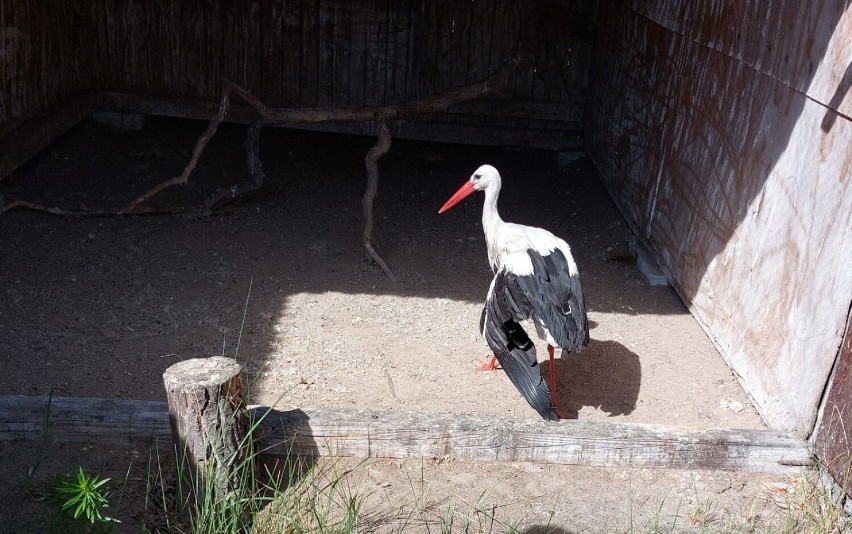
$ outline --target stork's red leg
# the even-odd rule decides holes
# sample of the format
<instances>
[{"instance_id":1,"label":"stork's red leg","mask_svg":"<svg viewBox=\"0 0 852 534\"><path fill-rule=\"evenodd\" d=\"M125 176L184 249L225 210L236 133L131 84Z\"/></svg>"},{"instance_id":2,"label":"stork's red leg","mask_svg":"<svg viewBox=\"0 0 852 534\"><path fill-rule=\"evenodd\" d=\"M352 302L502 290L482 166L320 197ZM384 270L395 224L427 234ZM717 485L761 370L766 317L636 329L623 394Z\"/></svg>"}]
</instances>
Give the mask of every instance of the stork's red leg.
<instances>
[{"instance_id":1,"label":"stork's red leg","mask_svg":"<svg viewBox=\"0 0 852 534\"><path fill-rule=\"evenodd\" d=\"M564 419L558 408L557 397L556 385L555 368L554 351L554 347L548 344L547 348L550 358L550 363L549 368L551 385L550 383L552 400L554 407L556 407L556 411L557 415L560 419Z\"/></svg>"},{"instance_id":2,"label":"stork's red leg","mask_svg":"<svg viewBox=\"0 0 852 534\"><path fill-rule=\"evenodd\" d=\"M492 356L490 361L486 363L480 360L481 364L477 369L477 371L494 371L500 368L497 362L497 358L496 354Z\"/></svg>"}]
</instances>

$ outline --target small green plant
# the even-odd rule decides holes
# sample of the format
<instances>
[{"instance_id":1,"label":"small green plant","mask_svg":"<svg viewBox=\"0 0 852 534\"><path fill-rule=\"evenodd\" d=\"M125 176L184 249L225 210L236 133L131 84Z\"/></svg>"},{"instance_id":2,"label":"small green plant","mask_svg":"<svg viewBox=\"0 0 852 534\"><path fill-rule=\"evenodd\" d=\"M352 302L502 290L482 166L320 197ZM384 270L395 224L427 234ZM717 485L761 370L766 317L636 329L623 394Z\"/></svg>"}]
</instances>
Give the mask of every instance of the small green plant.
<instances>
[{"instance_id":1,"label":"small green plant","mask_svg":"<svg viewBox=\"0 0 852 534\"><path fill-rule=\"evenodd\" d=\"M119 522L116 519L103 515L102 510L109 508L108 491L105 485L111 480L107 478L101 478L96 475L87 475L81 467L75 475L66 475L58 477L52 482L49 492L53 501L59 504L61 510L76 519L83 518L93 524Z\"/></svg>"}]
</instances>

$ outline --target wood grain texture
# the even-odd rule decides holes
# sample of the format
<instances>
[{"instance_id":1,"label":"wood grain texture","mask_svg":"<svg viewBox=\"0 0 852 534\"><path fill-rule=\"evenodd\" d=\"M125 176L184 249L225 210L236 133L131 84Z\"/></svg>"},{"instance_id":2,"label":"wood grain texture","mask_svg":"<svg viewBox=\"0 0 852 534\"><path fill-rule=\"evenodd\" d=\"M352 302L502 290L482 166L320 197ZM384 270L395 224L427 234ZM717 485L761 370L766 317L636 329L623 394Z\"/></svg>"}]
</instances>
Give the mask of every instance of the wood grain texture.
<instances>
[{"instance_id":1,"label":"wood grain texture","mask_svg":"<svg viewBox=\"0 0 852 534\"><path fill-rule=\"evenodd\" d=\"M240 366L234 359L222 357L187 359L170 366L163 374L170 424L176 449L184 455L181 463L189 476L188 480L193 481L190 488L195 494L195 499L206 499L210 488L218 498L228 497L244 488L238 468L248 451L245 446L249 424L248 415L243 395L243 383Z\"/></svg>"},{"instance_id":2,"label":"wood grain texture","mask_svg":"<svg viewBox=\"0 0 852 534\"><path fill-rule=\"evenodd\" d=\"M318 50L318 72L317 105L322 107L336 105L335 84L335 13L341 11L346 3L332 0L326 0L318 3L318 14L316 46Z\"/></svg>"},{"instance_id":3,"label":"wood grain texture","mask_svg":"<svg viewBox=\"0 0 852 534\"><path fill-rule=\"evenodd\" d=\"M795 89L807 82L787 83L741 59L719 51L715 43L694 40L713 31L673 31L644 12L612 4L601 17L609 21L598 35L594 93L586 114L586 140L603 180L636 233L651 244L664 270L741 381L770 427L811 434L818 406L841 339L852 294L852 267L842 250L852 250L852 179L852 156L846 148L852 143L852 122L838 117L809 95ZM848 35L823 31L826 26L844 23L817 6L800 16L789 11L780 20L773 9L761 10L755 2L745 23L789 35L765 52L768 62L805 50L816 59L837 46L829 41L850 42ZM813 79L814 72L805 61L795 75L804 80ZM796 34L787 34L788 17L796 17ZM689 18L693 24L716 24L711 18Z\"/></svg>"},{"instance_id":4,"label":"wood grain texture","mask_svg":"<svg viewBox=\"0 0 852 534\"><path fill-rule=\"evenodd\" d=\"M203 86L204 92L201 97L214 102L219 97L224 79L223 48L222 16L220 3L216 2L204 2L203 14L204 24L204 35L202 44L205 78Z\"/></svg>"},{"instance_id":5,"label":"wood grain texture","mask_svg":"<svg viewBox=\"0 0 852 534\"><path fill-rule=\"evenodd\" d=\"M693 0L687 2L667 0L652 2L640 2L633 0L632 5L636 12L673 32L693 41L700 42L777 80L848 116L852 115L852 97L848 93L850 82L846 82L842 97L832 105L839 82L847 75L852 58L852 50L843 36L852 35L852 12L844 0L830 0L807 5L795 2L704 2ZM801 76L806 71L812 76Z\"/></svg>"},{"instance_id":6,"label":"wood grain texture","mask_svg":"<svg viewBox=\"0 0 852 534\"><path fill-rule=\"evenodd\" d=\"M258 443L271 454L284 454L291 450L304 454L384 458L455 458L482 461L514 461L598 466L718 469L795 474L810 465L810 457L802 442L790 434L776 431L740 430L691 431L635 424L564 421L555 424L530 420L511 420L455 415L430 415L410 413L377 413L345 410L309 409L282 412L263 407L250 407L254 420L261 420ZM170 432L166 402L99 399L53 398L51 409L52 438L72 442L132 443L169 440ZM0 440L41 439L43 432L44 399L40 397L0 396Z\"/></svg>"},{"instance_id":7,"label":"wood grain texture","mask_svg":"<svg viewBox=\"0 0 852 534\"><path fill-rule=\"evenodd\" d=\"M357 7L352 2L334 2L334 9L332 26L331 45L332 60L330 65L331 73L330 73L333 95L332 101L338 105L345 107L351 105L352 101L350 91L350 85L352 77L351 70L352 48L352 19Z\"/></svg>"},{"instance_id":8,"label":"wood grain texture","mask_svg":"<svg viewBox=\"0 0 852 534\"><path fill-rule=\"evenodd\" d=\"M205 10L206 2L199 0L193 0L180 3L180 24L184 53L183 61L185 65L184 72L187 94L205 96L207 91L207 74L205 62L206 53L205 48L206 35L205 28Z\"/></svg>"},{"instance_id":9,"label":"wood grain texture","mask_svg":"<svg viewBox=\"0 0 852 534\"><path fill-rule=\"evenodd\" d=\"M316 107L318 102L319 80L320 75L319 64L319 52L318 48L319 42L319 0L302 0L300 24L300 75L298 80L300 97L298 106L305 107Z\"/></svg>"},{"instance_id":10,"label":"wood grain texture","mask_svg":"<svg viewBox=\"0 0 852 534\"><path fill-rule=\"evenodd\" d=\"M282 54L283 61L282 100L281 105L285 107L298 107L300 100L300 93L301 87L299 81L301 77L300 61L301 53L301 0L284 0L282 24Z\"/></svg>"},{"instance_id":11,"label":"wood grain texture","mask_svg":"<svg viewBox=\"0 0 852 534\"><path fill-rule=\"evenodd\" d=\"M474 3L458 0L430 2L374 0L347 2L335 0L255 0L221 1L72 0L50 8L39 2L11 0L0 4L0 30L3 34L0 67L0 133L8 132L47 109L87 90L119 91L161 98L218 101L224 79L235 80L277 107L339 107L396 104L431 96L459 85L483 79L509 57L523 35L520 16L530 8L504 0ZM525 100L573 103L565 88L583 92L589 82L587 69L553 69L549 75L535 78L527 67L520 83ZM450 116L441 112L436 119L446 124L489 125L481 116ZM569 14L586 12L585 2L571 1L560 4ZM575 38L565 33L555 47L556 53L574 46ZM549 128L546 123L530 123L518 116L511 126Z\"/></svg>"},{"instance_id":12,"label":"wood grain texture","mask_svg":"<svg viewBox=\"0 0 852 534\"><path fill-rule=\"evenodd\" d=\"M852 313L850 313L846 331L833 374L821 411L816 431L812 439L814 452L826 466L840 486L845 489L850 498L852 498L852 450Z\"/></svg>"}]
</instances>

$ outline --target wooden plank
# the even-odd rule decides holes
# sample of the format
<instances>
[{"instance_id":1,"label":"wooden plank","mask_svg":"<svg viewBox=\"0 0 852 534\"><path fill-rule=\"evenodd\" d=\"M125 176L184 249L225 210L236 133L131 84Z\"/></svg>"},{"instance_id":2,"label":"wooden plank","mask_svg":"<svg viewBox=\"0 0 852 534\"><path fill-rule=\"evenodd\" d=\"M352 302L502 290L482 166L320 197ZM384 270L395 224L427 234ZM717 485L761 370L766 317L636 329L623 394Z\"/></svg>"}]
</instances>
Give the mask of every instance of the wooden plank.
<instances>
[{"instance_id":1,"label":"wooden plank","mask_svg":"<svg viewBox=\"0 0 852 534\"><path fill-rule=\"evenodd\" d=\"M202 41L204 57L204 67L206 79L206 87L203 98L210 100L217 100L222 93L224 76L223 55L223 38L221 6L220 2L203 2L204 6L203 12L205 37Z\"/></svg>"},{"instance_id":2,"label":"wooden plank","mask_svg":"<svg viewBox=\"0 0 852 534\"><path fill-rule=\"evenodd\" d=\"M453 39L452 0L449 0L449 9L442 9L443 5L436 10L432 12L434 26L432 30L437 36L434 75L433 92L437 93L452 86L451 76L452 74L452 49Z\"/></svg>"},{"instance_id":3,"label":"wooden plank","mask_svg":"<svg viewBox=\"0 0 852 534\"><path fill-rule=\"evenodd\" d=\"M136 401L113 399L54 397L48 402L46 397L24 396L1 396L0 401L0 440L6 441L21 440L42 440L72 442L94 442L118 444L133 444L143 442L159 441L171 446L171 431L167 403L160 401ZM49 417L49 427L45 430L43 422L45 417Z\"/></svg>"},{"instance_id":4,"label":"wooden plank","mask_svg":"<svg viewBox=\"0 0 852 534\"><path fill-rule=\"evenodd\" d=\"M384 61L385 66L384 89L384 101L385 105L402 103L408 100L407 83L409 59L409 47L411 36L409 32L409 15L412 2L389 2L387 6L387 34Z\"/></svg>"},{"instance_id":5,"label":"wooden plank","mask_svg":"<svg viewBox=\"0 0 852 534\"><path fill-rule=\"evenodd\" d=\"M513 146L554 150L572 150L582 148L583 142L580 131L520 129L513 127L471 126L452 123L432 123L422 120L399 124L392 132L393 137L418 140L471 144L485 146ZM114 111L125 111L155 115L208 120L218 112L218 103L184 99L162 98L111 92L101 92L98 96L98 107ZM374 125L328 123L324 124L299 124L290 126L297 129L364 135L375 135ZM236 102L231 105L225 122L249 123L256 119L256 113L248 107Z\"/></svg>"},{"instance_id":6,"label":"wooden plank","mask_svg":"<svg viewBox=\"0 0 852 534\"><path fill-rule=\"evenodd\" d=\"M0 152L0 180L11 174L15 169L29 160L59 137L68 131L94 111L96 102L95 94L90 93L64 104L50 108L39 116L29 120L19 127L0 138L0 144L3 148Z\"/></svg>"},{"instance_id":7,"label":"wooden plank","mask_svg":"<svg viewBox=\"0 0 852 534\"><path fill-rule=\"evenodd\" d=\"M147 18L145 22L147 39L145 44L148 51L148 57L147 68L149 72L149 80L147 90L155 94L177 96L177 92L173 90L173 83L178 81L173 78L172 67L173 59L171 54L168 33L173 26L169 22L170 11L169 6L170 2L150 2L147 8Z\"/></svg>"},{"instance_id":8,"label":"wooden plank","mask_svg":"<svg viewBox=\"0 0 852 534\"><path fill-rule=\"evenodd\" d=\"M317 106L320 71L319 66L319 35L318 31L319 17L319 0L302 0L301 21L300 56L299 97L299 106L304 107L313 107Z\"/></svg>"},{"instance_id":9,"label":"wooden plank","mask_svg":"<svg viewBox=\"0 0 852 534\"><path fill-rule=\"evenodd\" d=\"M850 312L845 335L839 351L833 374L822 407L815 434L812 439L814 452L820 460L828 469L838 484L846 491L848 496L852 499L852 312Z\"/></svg>"},{"instance_id":10,"label":"wooden plank","mask_svg":"<svg viewBox=\"0 0 852 534\"><path fill-rule=\"evenodd\" d=\"M485 146L507 146L533 148L548 150L578 150L584 147L580 131L570 132L528 129L520 130L515 127L505 128L447 123L406 122L398 125L391 131L394 138ZM358 124L327 124L308 124L298 125L298 129L372 136L376 135L374 123Z\"/></svg>"},{"instance_id":11,"label":"wooden plank","mask_svg":"<svg viewBox=\"0 0 852 534\"><path fill-rule=\"evenodd\" d=\"M369 30L369 25L367 21L367 14L366 3L372 0L367 0L363 2L353 3L353 10L351 18L351 46L349 74L349 100L351 106L365 106L365 99L367 51L367 34Z\"/></svg>"},{"instance_id":12,"label":"wooden plank","mask_svg":"<svg viewBox=\"0 0 852 534\"><path fill-rule=\"evenodd\" d=\"M189 94L189 82L187 77L188 39L185 28L181 25L181 12L183 2L175 0L167 0L164 22L165 39L169 46L167 53L170 57L169 64L171 68L170 77L171 81L168 90L168 94L186 98Z\"/></svg>"},{"instance_id":13,"label":"wooden plank","mask_svg":"<svg viewBox=\"0 0 852 534\"><path fill-rule=\"evenodd\" d=\"M452 0L452 6L451 33L450 69L449 86L460 86L468 83L471 40L471 25L473 13L472 2L464 0Z\"/></svg>"},{"instance_id":14,"label":"wooden plank","mask_svg":"<svg viewBox=\"0 0 852 534\"><path fill-rule=\"evenodd\" d=\"M283 68L283 57L284 53L282 41L283 35L283 7L282 0L265 0L260 3L261 9L260 15L262 44L261 49L263 60L262 97L264 102L271 106L281 106L283 101L283 92L282 83L284 75Z\"/></svg>"},{"instance_id":15,"label":"wooden plank","mask_svg":"<svg viewBox=\"0 0 852 534\"><path fill-rule=\"evenodd\" d=\"M571 103L524 101L505 99L490 99L468 102L450 108L450 113L464 113L482 115L492 117L505 117L559 121L578 122L582 120L583 110L583 103Z\"/></svg>"},{"instance_id":16,"label":"wooden plank","mask_svg":"<svg viewBox=\"0 0 852 534\"><path fill-rule=\"evenodd\" d=\"M19 35L9 40L17 43L17 53L13 54L16 72L11 84L14 93L12 105L13 115L26 119L39 113L43 108L41 100L47 64L42 55L44 48L45 33L48 29L42 26L37 4L29 2L24 2L16 7L23 19L23 24L19 28ZM17 107L17 113L14 112Z\"/></svg>"},{"instance_id":17,"label":"wooden plank","mask_svg":"<svg viewBox=\"0 0 852 534\"><path fill-rule=\"evenodd\" d=\"M144 0L134 0L129 2L125 2L122 17L124 37L127 41L126 56L124 64L126 71L124 76L128 87L139 88L147 88L149 84L148 53L146 41L147 6L148 2Z\"/></svg>"},{"instance_id":18,"label":"wooden plank","mask_svg":"<svg viewBox=\"0 0 852 534\"><path fill-rule=\"evenodd\" d=\"M205 6L209 3L198 0L177 2L180 7L180 26L183 40L184 57L180 59L184 64L186 83L186 95L191 98L203 98L207 96L208 85L205 61L205 43L207 36L205 29Z\"/></svg>"},{"instance_id":19,"label":"wooden plank","mask_svg":"<svg viewBox=\"0 0 852 534\"><path fill-rule=\"evenodd\" d=\"M92 72L92 82L93 88L100 89L110 85L110 52L106 18L105 14L108 6L108 0L94 0L89 3L87 16L93 26L89 37L92 43L90 60Z\"/></svg>"},{"instance_id":20,"label":"wooden plank","mask_svg":"<svg viewBox=\"0 0 852 534\"><path fill-rule=\"evenodd\" d=\"M411 30L413 42L413 62L409 75L411 82L409 93L413 99L424 98L435 93L436 71L439 41L437 27L437 2L421 2L417 8L413 8L414 13Z\"/></svg>"},{"instance_id":21,"label":"wooden plank","mask_svg":"<svg viewBox=\"0 0 852 534\"><path fill-rule=\"evenodd\" d=\"M258 448L270 454L290 454L387 458L451 458L481 461L504 461L603 466L738 470L752 472L797 473L812 464L809 452L801 441L787 433L762 430L684 430L636 424L563 421L555 424L536 420L515 420L449 414L391 413L328 409L312 409L281 411L255 405L249 409L261 423ZM50 439L71 442L131 443L141 441L164 441L172 439L166 402L56 397L52 399L49 412ZM44 397L4 396L0 398L0 440L40 440L44 434L42 423L47 412Z\"/></svg>"},{"instance_id":22,"label":"wooden plank","mask_svg":"<svg viewBox=\"0 0 852 534\"><path fill-rule=\"evenodd\" d=\"M350 92L351 74L352 28L352 17L357 10L353 3L345 1L338 1L334 3L332 47L333 59L331 69L331 76L333 91L333 101L337 106L346 107L352 105Z\"/></svg>"},{"instance_id":23,"label":"wooden plank","mask_svg":"<svg viewBox=\"0 0 852 534\"><path fill-rule=\"evenodd\" d=\"M407 2L408 8L408 21L406 33L407 37L406 65L405 66L406 86L404 91L406 100L415 100L419 98L420 92L416 85L418 68L418 59L417 48L422 41L418 36L418 31L420 27L422 11L421 8L422 4L414 2Z\"/></svg>"},{"instance_id":24,"label":"wooden plank","mask_svg":"<svg viewBox=\"0 0 852 534\"><path fill-rule=\"evenodd\" d=\"M490 73L491 63L491 53L493 34L493 20L497 2L472 2L472 21L470 30L469 71L468 80L472 82L487 78Z\"/></svg>"},{"instance_id":25,"label":"wooden plank","mask_svg":"<svg viewBox=\"0 0 852 534\"><path fill-rule=\"evenodd\" d=\"M335 77L335 12L349 2L330 0L319 0L317 4L318 13L317 32L318 70L317 105L321 107L332 107L338 105L335 101L334 81Z\"/></svg>"},{"instance_id":26,"label":"wooden plank","mask_svg":"<svg viewBox=\"0 0 852 534\"><path fill-rule=\"evenodd\" d=\"M246 0L220 3L221 10L222 54L223 78L243 85L247 83L244 59L245 54L243 38L243 20L244 10Z\"/></svg>"},{"instance_id":27,"label":"wooden plank","mask_svg":"<svg viewBox=\"0 0 852 534\"><path fill-rule=\"evenodd\" d=\"M262 47L262 33L261 8L259 0L245 0L241 29L242 33L241 38L244 50L242 60L245 71L244 78L244 86L256 94L262 94L264 71L265 67L263 61L265 53Z\"/></svg>"},{"instance_id":28,"label":"wooden plank","mask_svg":"<svg viewBox=\"0 0 852 534\"><path fill-rule=\"evenodd\" d=\"M282 106L289 107L298 107L300 102L301 56L301 0L285 0L282 31L283 65L282 96Z\"/></svg>"},{"instance_id":29,"label":"wooden plank","mask_svg":"<svg viewBox=\"0 0 852 534\"><path fill-rule=\"evenodd\" d=\"M815 100L852 117L852 98L840 99L832 104L840 84L852 60L852 48L847 37L852 35L852 12L844 0L831 0L804 5L796 2L682 2L678 0L662 0L655 2L633 2L632 9L674 33L730 56L808 95Z\"/></svg>"},{"instance_id":30,"label":"wooden plank","mask_svg":"<svg viewBox=\"0 0 852 534\"><path fill-rule=\"evenodd\" d=\"M387 18L388 8L386 0L368 0L363 3L364 9L363 27L358 30L358 34L363 36L364 42L364 53L363 76L364 84L363 105L370 106L380 106L384 104L385 75L386 71Z\"/></svg>"}]
</instances>

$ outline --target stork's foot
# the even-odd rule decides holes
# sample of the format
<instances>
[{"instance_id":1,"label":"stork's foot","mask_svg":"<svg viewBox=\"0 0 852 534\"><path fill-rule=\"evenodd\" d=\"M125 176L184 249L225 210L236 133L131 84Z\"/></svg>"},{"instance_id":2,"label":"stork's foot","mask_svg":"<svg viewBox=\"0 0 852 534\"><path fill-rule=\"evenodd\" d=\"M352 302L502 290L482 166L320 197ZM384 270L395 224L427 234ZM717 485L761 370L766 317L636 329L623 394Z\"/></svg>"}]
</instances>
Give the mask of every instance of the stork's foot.
<instances>
[{"instance_id":1,"label":"stork's foot","mask_svg":"<svg viewBox=\"0 0 852 534\"><path fill-rule=\"evenodd\" d=\"M496 355L493 355L489 362L485 362L479 359L480 365L476 370L479 371L495 371L502 368L498 364Z\"/></svg>"}]
</instances>

